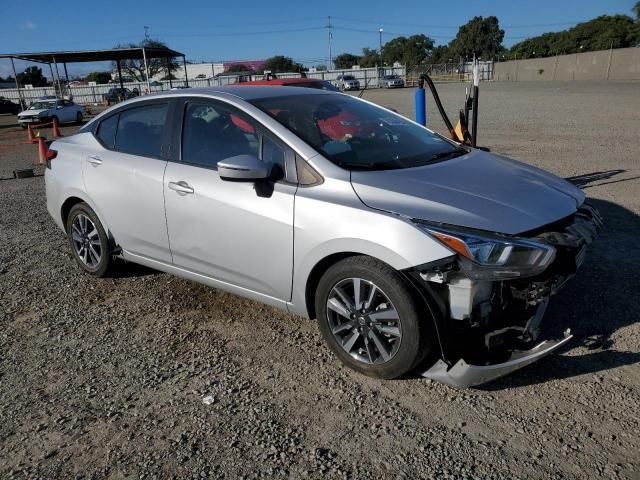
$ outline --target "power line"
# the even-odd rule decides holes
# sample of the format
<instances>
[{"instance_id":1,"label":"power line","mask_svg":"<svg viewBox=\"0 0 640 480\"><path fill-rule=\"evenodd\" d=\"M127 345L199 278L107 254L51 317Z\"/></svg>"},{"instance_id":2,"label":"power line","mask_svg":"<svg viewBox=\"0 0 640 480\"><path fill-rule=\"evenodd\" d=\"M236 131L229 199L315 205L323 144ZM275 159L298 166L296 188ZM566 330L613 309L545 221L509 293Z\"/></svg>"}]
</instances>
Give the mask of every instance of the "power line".
<instances>
[{"instance_id":1,"label":"power line","mask_svg":"<svg viewBox=\"0 0 640 480\"><path fill-rule=\"evenodd\" d=\"M334 19L348 22L364 24L387 25L401 26L436 29L459 29L462 25L425 24L413 23L390 22L385 20L366 20L349 17L333 16ZM512 29L523 28L532 28L549 27L574 25L581 22L577 21L572 21L570 22L542 24L531 24L509 25L501 25L502 28L508 28Z\"/></svg>"},{"instance_id":2,"label":"power line","mask_svg":"<svg viewBox=\"0 0 640 480\"><path fill-rule=\"evenodd\" d=\"M156 34L161 38L180 37L224 37L241 36L260 35L273 34L290 33L325 30L326 26L318 26L316 27L310 27L294 29L271 30L265 31L254 31L232 32L208 32L183 34L165 33Z\"/></svg>"}]
</instances>

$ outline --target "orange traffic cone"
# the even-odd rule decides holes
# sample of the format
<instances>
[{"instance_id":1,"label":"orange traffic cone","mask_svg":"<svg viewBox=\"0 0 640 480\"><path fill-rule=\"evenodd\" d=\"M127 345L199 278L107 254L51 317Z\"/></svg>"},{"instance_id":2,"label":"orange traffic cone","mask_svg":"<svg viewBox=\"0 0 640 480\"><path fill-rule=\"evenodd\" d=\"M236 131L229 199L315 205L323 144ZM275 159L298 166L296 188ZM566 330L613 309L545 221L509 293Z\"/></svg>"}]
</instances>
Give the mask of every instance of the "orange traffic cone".
<instances>
[{"instance_id":1,"label":"orange traffic cone","mask_svg":"<svg viewBox=\"0 0 640 480\"><path fill-rule=\"evenodd\" d=\"M28 124L27 130L28 138L28 142L32 143L36 142L36 140L34 136L33 131L30 124Z\"/></svg>"},{"instance_id":2,"label":"orange traffic cone","mask_svg":"<svg viewBox=\"0 0 640 480\"><path fill-rule=\"evenodd\" d=\"M47 147L45 141L46 139L43 137L37 137L38 145L39 164L46 164L46 157L48 148Z\"/></svg>"},{"instance_id":3,"label":"orange traffic cone","mask_svg":"<svg viewBox=\"0 0 640 480\"><path fill-rule=\"evenodd\" d=\"M56 117L53 118L52 135L54 137L61 137L62 135L58 125L58 121Z\"/></svg>"}]
</instances>

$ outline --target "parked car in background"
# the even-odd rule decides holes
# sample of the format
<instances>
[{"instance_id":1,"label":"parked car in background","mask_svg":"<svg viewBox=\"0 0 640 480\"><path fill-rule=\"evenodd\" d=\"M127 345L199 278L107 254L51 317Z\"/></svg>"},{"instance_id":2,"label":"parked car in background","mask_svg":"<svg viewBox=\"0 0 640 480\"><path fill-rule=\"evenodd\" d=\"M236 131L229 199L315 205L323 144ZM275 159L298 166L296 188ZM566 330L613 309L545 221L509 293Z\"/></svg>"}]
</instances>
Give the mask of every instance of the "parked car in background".
<instances>
[{"instance_id":1,"label":"parked car in background","mask_svg":"<svg viewBox=\"0 0 640 480\"><path fill-rule=\"evenodd\" d=\"M114 87L110 89L107 93L103 95L103 102L108 106L139 96L137 89L131 90L127 88Z\"/></svg>"},{"instance_id":2,"label":"parked car in background","mask_svg":"<svg viewBox=\"0 0 640 480\"><path fill-rule=\"evenodd\" d=\"M84 107L76 104L68 100L57 100L45 100L33 102L29 108L18 114L18 122L24 129L30 124L45 123L51 121L55 118L59 123L81 123L83 119Z\"/></svg>"},{"instance_id":3,"label":"parked car in background","mask_svg":"<svg viewBox=\"0 0 640 480\"><path fill-rule=\"evenodd\" d=\"M382 78L380 88L401 88L405 86L405 81L399 76L394 74L392 75L386 75Z\"/></svg>"},{"instance_id":4,"label":"parked car in background","mask_svg":"<svg viewBox=\"0 0 640 480\"><path fill-rule=\"evenodd\" d=\"M234 86L176 91L130 100L99 115L75 134L52 142L45 172L47 209L57 225L66 233L73 258L85 273L103 277L118 257L193 280L318 320L319 329L330 349L345 364L361 373L382 378L395 378L421 366L421 374L459 387L487 382L529 364L569 342L570 332L550 341L543 331L543 317L551 297L576 273L601 226L601 217L576 186L541 169L481 150L465 148L389 110L349 95L307 88ZM348 117L353 133L337 140L324 134L319 122ZM260 322L259 313L246 318Z\"/></svg>"},{"instance_id":5,"label":"parked car in background","mask_svg":"<svg viewBox=\"0 0 640 480\"><path fill-rule=\"evenodd\" d=\"M8 113L16 115L21 111L20 105L17 104L4 97L0 97L0 114L4 114Z\"/></svg>"},{"instance_id":6,"label":"parked car in background","mask_svg":"<svg viewBox=\"0 0 640 480\"><path fill-rule=\"evenodd\" d=\"M344 91L349 90L360 90L360 84L359 80L352 75L339 75L336 79L337 86L339 89Z\"/></svg>"},{"instance_id":7,"label":"parked car in background","mask_svg":"<svg viewBox=\"0 0 640 480\"><path fill-rule=\"evenodd\" d=\"M246 86L268 85L275 86L287 86L318 89L332 91L339 91L337 87L330 82L319 79L307 78L270 78L270 79L241 82L233 85Z\"/></svg>"}]
</instances>

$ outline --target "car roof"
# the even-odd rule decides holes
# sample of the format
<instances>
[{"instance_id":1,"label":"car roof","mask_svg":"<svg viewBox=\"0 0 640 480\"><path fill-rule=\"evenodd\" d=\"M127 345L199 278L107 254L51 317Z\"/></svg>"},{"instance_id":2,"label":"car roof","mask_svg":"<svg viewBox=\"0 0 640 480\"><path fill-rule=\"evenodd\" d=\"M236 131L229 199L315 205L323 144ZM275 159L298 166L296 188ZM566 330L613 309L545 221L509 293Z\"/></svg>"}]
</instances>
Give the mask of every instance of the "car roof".
<instances>
[{"instance_id":1,"label":"car roof","mask_svg":"<svg viewBox=\"0 0 640 480\"><path fill-rule=\"evenodd\" d=\"M336 92L326 90L314 89L306 89L284 85L276 89L269 85L248 85L239 84L227 86L215 87L192 88L161 92L140 98L144 99L157 96L182 96L205 95L217 96L217 94L229 94L248 101L259 99L295 95L312 95L335 94Z\"/></svg>"}]
</instances>

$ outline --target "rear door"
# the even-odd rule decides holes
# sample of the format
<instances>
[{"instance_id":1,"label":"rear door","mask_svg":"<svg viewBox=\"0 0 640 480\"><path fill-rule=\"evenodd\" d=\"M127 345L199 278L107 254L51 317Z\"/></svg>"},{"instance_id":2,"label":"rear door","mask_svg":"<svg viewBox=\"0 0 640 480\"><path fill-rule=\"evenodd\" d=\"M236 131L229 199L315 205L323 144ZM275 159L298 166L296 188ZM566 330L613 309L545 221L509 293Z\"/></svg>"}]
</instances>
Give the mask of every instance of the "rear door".
<instances>
[{"instance_id":1,"label":"rear door","mask_svg":"<svg viewBox=\"0 0 640 480\"><path fill-rule=\"evenodd\" d=\"M86 190L105 219L110 232L121 247L129 253L168 263L171 262L164 210L163 178L166 165L165 152L167 124L170 106L167 100L135 104L108 117L101 121L95 134L101 145L83 160L83 171Z\"/></svg>"},{"instance_id":2,"label":"rear door","mask_svg":"<svg viewBox=\"0 0 640 480\"><path fill-rule=\"evenodd\" d=\"M293 161L293 152L270 135L249 117L228 104L205 99L195 99L183 103L181 110L183 118L182 127L178 132L176 160L168 162L164 185L167 224L174 264L193 272L282 301L290 300L292 275L294 200L297 184L286 173ZM223 181L218 174L217 161L241 154L253 155L268 163L281 177L280 181L255 183Z\"/></svg>"}]
</instances>

